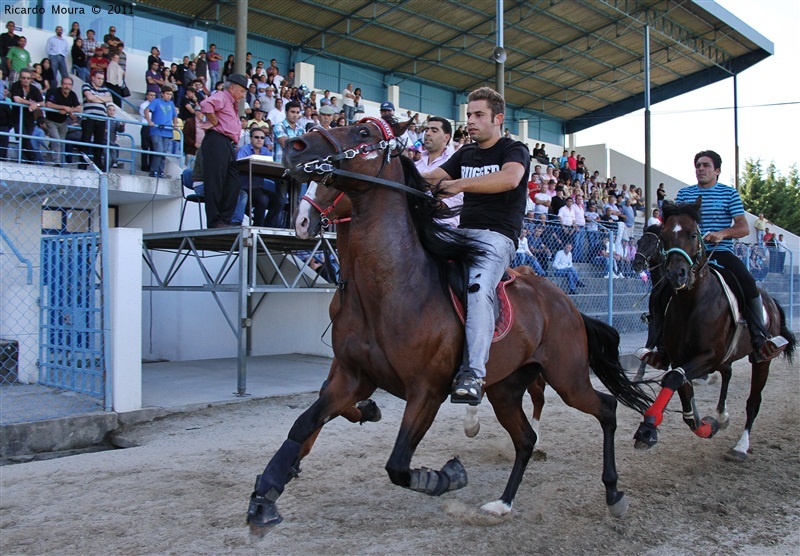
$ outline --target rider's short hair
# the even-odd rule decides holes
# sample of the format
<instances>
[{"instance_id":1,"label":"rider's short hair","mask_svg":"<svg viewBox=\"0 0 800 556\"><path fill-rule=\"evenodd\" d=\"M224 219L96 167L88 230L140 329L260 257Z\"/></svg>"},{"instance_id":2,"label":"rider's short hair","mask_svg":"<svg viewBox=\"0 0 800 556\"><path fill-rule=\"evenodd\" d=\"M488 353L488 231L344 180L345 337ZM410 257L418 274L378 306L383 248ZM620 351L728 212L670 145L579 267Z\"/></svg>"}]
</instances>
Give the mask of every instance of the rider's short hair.
<instances>
[{"instance_id":1,"label":"rider's short hair","mask_svg":"<svg viewBox=\"0 0 800 556\"><path fill-rule=\"evenodd\" d=\"M486 100L489 107L492 112L492 116L505 113L505 102L503 96L493 89L489 87L482 87L471 92L468 97L468 102L480 100Z\"/></svg>"},{"instance_id":2,"label":"rider's short hair","mask_svg":"<svg viewBox=\"0 0 800 556\"><path fill-rule=\"evenodd\" d=\"M712 160L715 170L721 169L721 156L714 151L710 150L705 150L696 154L694 158L694 164L696 165L698 160L703 157L708 157Z\"/></svg>"}]
</instances>

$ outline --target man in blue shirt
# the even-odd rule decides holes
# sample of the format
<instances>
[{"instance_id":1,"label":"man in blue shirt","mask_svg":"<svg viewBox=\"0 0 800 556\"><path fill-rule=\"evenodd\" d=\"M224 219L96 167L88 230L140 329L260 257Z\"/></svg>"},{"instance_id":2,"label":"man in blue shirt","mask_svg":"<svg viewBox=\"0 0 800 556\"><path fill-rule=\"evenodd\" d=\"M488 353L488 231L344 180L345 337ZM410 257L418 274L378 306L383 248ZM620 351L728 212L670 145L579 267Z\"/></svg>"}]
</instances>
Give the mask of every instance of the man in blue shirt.
<instances>
[{"instance_id":1,"label":"man in blue shirt","mask_svg":"<svg viewBox=\"0 0 800 556\"><path fill-rule=\"evenodd\" d=\"M282 196L276 192L276 185L274 181L265 178L261 179L254 178L251 190L248 176L243 174L241 178L241 190L249 195L252 191L253 226L279 227L281 213L285 202ZM272 152L264 146L266 135L265 129L255 124L250 128L250 143L240 148L237 153L237 160L253 155L271 156ZM240 195L231 223L235 224L243 222L244 213L247 205L248 197Z\"/></svg>"},{"instance_id":2,"label":"man in blue shirt","mask_svg":"<svg viewBox=\"0 0 800 556\"><path fill-rule=\"evenodd\" d=\"M746 307L743 313L748 325L753 351L752 358L756 361L771 360L788 346L788 341L781 336L769 337L764 325L762 299L752 275L741 260L734 254L733 239L749 235L749 227L744 216L745 212L739 194L734 188L718 183L722 159L715 151L706 150L695 155L694 161L697 185L682 188L676 197L677 203L694 203L698 197L702 197L700 228L709 254L709 261L715 262L730 271L737 279L744 293ZM653 311L650 320L651 331L657 332L656 347L651 349L646 347L637 351L638 357L655 367L663 369L668 368L668 357L663 348L661 334L665 309L672 292L666 285L650 294L658 297L660 308Z\"/></svg>"},{"instance_id":3,"label":"man in blue shirt","mask_svg":"<svg viewBox=\"0 0 800 556\"><path fill-rule=\"evenodd\" d=\"M173 90L165 85L161 87L161 98L153 100L145 109L145 117L149 126L153 152L168 153L173 136L173 128L178 126L177 110L172 100ZM153 154L151 157L150 176L164 178L165 156Z\"/></svg>"}]
</instances>

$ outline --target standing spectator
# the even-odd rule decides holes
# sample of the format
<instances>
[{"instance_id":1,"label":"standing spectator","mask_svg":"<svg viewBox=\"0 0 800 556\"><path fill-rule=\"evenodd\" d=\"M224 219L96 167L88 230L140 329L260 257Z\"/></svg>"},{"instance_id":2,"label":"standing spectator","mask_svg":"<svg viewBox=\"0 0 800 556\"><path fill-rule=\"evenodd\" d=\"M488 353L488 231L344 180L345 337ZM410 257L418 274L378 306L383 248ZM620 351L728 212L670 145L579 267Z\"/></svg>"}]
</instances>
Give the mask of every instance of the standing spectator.
<instances>
[{"instance_id":1,"label":"standing spectator","mask_svg":"<svg viewBox=\"0 0 800 556\"><path fill-rule=\"evenodd\" d=\"M300 117L300 104L294 101L292 101L286 104L285 119L281 122L273 125L273 129L275 137L275 161L282 162L284 149L287 139L301 136L306 131L297 124Z\"/></svg>"},{"instance_id":2,"label":"standing spectator","mask_svg":"<svg viewBox=\"0 0 800 556\"><path fill-rule=\"evenodd\" d=\"M190 118L193 118L198 108L198 103L195 90L191 88L188 88L181 102L178 116L185 122Z\"/></svg>"},{"instance_id":3,"label":"standing spectator","mask_svg":"<svg viewBox=\"0 0 800 556\"><path fill-rule=\"evenodd\" d=\"M288 87L294 87L295 76L295 72L292 68L287 71L287 75L286 77L283 81L283 85L287 86Z\"/></svg>"},{"instance_id":4,"label":"standing spectator","mask_svg":"<svg viewBox=\"0 0 800 556\"><path fill-rule=\"evenodd\" d=\"M657 196L657 200L658 208L661 209L664 201L666 198L666 192L664 188L664 182L660 183L656 192Z\"/></svg>"},{"instance_id":5,"label":"standing spectator","mask_svg":"<svg viewBox=\"0 0 800 556\"><path fill-rule=\"evenodd\" d=\"M566 277L568 281L568 293L571 295L577 293L576 287L583 287L586 285L580 279L573 265L572 254L572 243L566 243L561 250L557 252L553 260L553 274L557 277Z\"/></svg>"},{"instance_id":6,"label":"standing spectator","mask_svg":"<svg viewBox=\"0 0 800 556\"><path fill-rule=\"evenodd\" d=\"M31 63L30 53L26 50L27 40L23 35L18 37L17 45L9 48L7 55L7 62L10 70L9 75L9 83L13 83L19 80L19 75L22 69L30 67Z\"/></svg>"},{"instance_id":7,"label":"standing spectator","mask_svg":"<svg viewBox=\"0 0 800 556\"><path fill-rule=\"evenodd\" d=\"M71 28L68 34L73 40L73 41L76 39L81 38L81 32L79 24L77 21L73 21L71 25Z\"/></svg>"},{"instance_id":8,"label":"standing spectator","mask_svg":"<svg viewBox=\"0 0 800 556\"><path fill-rule=\"evenodd\" d=\"M760 213L758 217L754 223L754 227L756 231L756 235L757 243L758 247L763 247L765 230L768 223L763 213Z\"/></svg>"},{"instance_id":9,"label":"standing spectator","mask_svg":"<svg viewBox=\"0 0 800 556\"><path fill-rule=\"evenodd\" d=\"M210 83L215 84L220 81L220 62L223 57L216 50L216 45L212 43L209 46L209 51L207 54L207 60L210 77Z\"/></svg>"},{"instance_id":10,"label":"standing spectator","mask_svg":"<svg viewBox=\"0 0 800 556\"><path fill-rule=\"evenodd\" d=\"M125 83L125 75L123 70L119 63L119 53L114 53L111 57L107 70L106 79L106 86L111 92L117 93L113 97L113 101L118 107L122 107L122 94Z\"/></svg>"},{"instance_id":11,"label":"standing spectator","mask_svg":"<svg viewBox=\"0 0 800 556\"><path fill-rule=\"evenodd\" d=\"M117 134L125 131L125 123L115 119L108 122L109 127L108 142L109 147L116 147L114 148L109 148L108 153L111 168L117 168L121 166L118 162L119 152L119 146L117 143ZM107 106L107 114L109 118L116 118L116 111L117 107L114 103Z\"/></svg>"},{"instance_id":12,"label":"standing spectator","mask_svg":"<svg viewBox=\"0 0 800 556\"><path fill-rule=\"evenodd\" d=\"M323 106L329 105L331 104L330 95L330 91L328 90L324 90L323 94L323 98L320 99L319 103L320 107Z\"/></svg>"},{"instance_id":13,"label":"standing spectator","mask_svg":"<svg viewBox=\"0 0 800 556\"><path fill-rule=\"evenodd\" d=\"M124 43L119 42L115 51L109 50L110 54L117 53L119 54L119 59L118 63L125 72L127 68L127 55L124 51Z\"/></svg>"},{"instance_id":14,"label":"standing spectator","mask_svg":"<svg viewBox=\"0 0 800 556\"><path fill-rule=\"evenodd\" d=\"M775 253L777 257L775 272L783 275L785 265L786 253L788 249L786 242L785 242L783 234L779 234L777 239L775 240L776 246Z\"/></svg>"},{"instance_id":15,"label":"standing spectator","mask_svg":"<svg viewBox=\"0 0 800 556\"><path fill-rule=\"evenodd\" d=\"M32 84L33 78L31 70L27 67L19 70L19 80L10 85L9 94L13 102L27 106L28 108L14 107L11 123L16 131L21 132L25 135L33 135L36 122L44 117L41 108L43 98L40 90ZM30 138L22 138L23 157L27 160L37 162L42 162L41 154L33 145ZM22 130L18 129L20 112L22 112ZM12 47L12 50L19 47Z\"/></svg>"},{"instance_id":16,"label":"standing spectator","mask_svg":"<svg viewBox=\"0 0 800 556\"><path fill-rule=\"evenodd\" d=\"M625 198L624 203L618 208L624 217L624 227L622 231L622 238L631 239L634 229L635 223L635 214L631 204L631 198Z\"/></svg>"},{"instance_id":17,"label":"standing spectator","mask_svg":"<svg viewBox=\"0 0 800 556\"><path fill-rule=\"evenodd\" d=\"M252 54L251 52L247 52L246 55L246 72L247 76L253 76Z\"/></svg>"},{"instance_id":18,"label":"standing spectator","mask_svg":"<svg viewBox=\"0 0 800 556\"><path fill-rule=\"evenodd\" d=\"M145 115L145 111L151 102L155 100L157 94L153 91L148 91L146 94L145 99L139 106L140 121L145 125L140 126L140 130L141 150L146 151L141 154L141 170L145 172L150 172L151 163L150 152L152 149L152 142L150 136L150 129L147 123L147 119Z\"/></svg>"},{"instance_id":19,"label":"standing spectator","mask_svg":"<svg viewBox=\"0 0 800 556\"><path fill-rule=\"evenodd\" d=\"M69 53L70 47L65 37L63 37L63 29L60 25L55 28L55 35L49 38L46 43L45 49L46 53L49 58L51 67L54 75L53 76L49 88L54 89L59 85L57 79L59 76L62 78L70 74L67 70L66 59Z\"/></svg>"},{"instance_id":20,"label":"standing spectator","mask_svg":"<svg viewBox=\"0 0 800 556\"><path fill-rule=\"evenodd\" d=\"M83 47L83 41L81 38L77 38L73 44L71 50L73 69L73 74L83 81L88 81L90 77L88 66L88 58L82 47Z\"/></svg>"},{"instance_id":21,"label":"standing spectator","mask_svg":"<svg viewBox=\"0 0 800 556\"><path fill-rule=\"evenodd\" d=\"M208 64L205 50L200 50L199 54L195 60L195 73L199 79L200 77L205 81L207 77Z\"/></svg>"},{"instance_id":22,"label":"standing spectator","mask_svg":"<svg viewBox=\"0 0 800 556\"><path fill-rule=\"evenodd\" d=\"M342 104L345 112L345 116L348 124L351 124L353 122L355 113L355 103L354 105L355 95L353 89L353 84L349 83L342 93Z\"/></svg>"},{"instance_id":23,"label":"standing spectator","mask_svg":"<svg viewBox=\"0 0 800 556\"><path fill-rule=\"evenodd\" d=\"M66 139L69 125L77 122L77 116L82 110L81 104L73 89L73 79L69 76L61 78L61 87L50 90L46 98L46 106L59 112L48 111L45 115L48 134L51 138ZM54 153L54 161L56 166L63 164L64 143L50 142Z\"/></svg>"},{"instance_id":24,"label":"standing spectator","mask_svg":"<svg viewBox=\"0 0 800 556\"><path fill-rule=\"evenodd\" d=\"M226 89L202 101L200 105L201 110L208 119L211 126L206 133L200 148L203 161L203 173L205 188L205 203L208 228L230 227L240 190L240 174L236 160L236 154L234 147L239 138L240 126L238 115L238 104L245 96L248 84L246 77L240 74L232 74L228 80Z\"/></svg>"},{"instance_id":25,"label":"standing spectator","mask_svg":"<svg viewBox=\"0 0 800 556\"><path fill-rule=\"evenodd\" d=\"M235 70L235 59L233 54L230 54L225 62L223 66L222 78L227 79Z\"/></svg>"},{"instance_id":26,"label":"standing spectator","mask_svg":"<svg viewBox=\"0 0 800 556\"><path fill-rule=\"evenodd\" d=\"M163 72L165 65L163 61L160 56L160 50L154 45L151 49L151 54L148 56L147 67L151 69L154 62L157 64L157 69L159 73Z\"/></svg>"},{"instance_id":27,"label":"standing spectator","mask_svg":"<svg viewBox=\"0 0 800 556\"><path fill-rule=\"evenodd\" d=\"M100 45L95 39L95 30L89 29L86 33L86 37L83 41L82 47L88 59L95 55L96 52Z\"/></svg>"},{"instance_id":28,"label":"standing spectator","mask_svg":"<svg viewBox=\"0 0 800 556\"><path fill-rule=\"evenodd\" d=\"M150 131L153 153L169 153L173 137L173 128L178 126L177 110L172 99L174 92L172 88L164 84L161 88L161 97L152 101L145 109L145 115ZM164 178L165 158L163 154L151 155L150 177Z\"/></svg>"},{"instance_id":29,"label":"standing spectator","mask_svg":"<svg viewBox=\"0 0 800 556\"><path fill-rule=\"evenodd\" d=\"M184 56L180 65L179 63L174 73L175 81L178 86L177 97L178 106L180 106L185 94L189 81L186 75L186 71L188 70L189 58L188 56Z\"/></svg>"},{"instance_id":30,"label":"standing spectator","mask_svg":"<svg viewBox=\"0 0 800 556\"><path fill-rule=\"evenodd\" d=\"M113 25L109 27L109 31L103 38L103 42L108 43L106 44L116 43L120 41L119 37L116 36L116 29Z\"/></svg>"},{"instance_id":31,"label":"standing spectator","mask_svg":"<svg viewBox=\"0 0 800 556\"><path fill-rule=\"evenodd\" d=\"M9 66L7 62L8 53L10 48L18 45L19 36L15 35L15 23L12 21L8 21L6 25L7 31L6 33L0 34L0 69L8 76ZM9 86L12 82L9 79Z\"/></svg>"},{"instance_id":32,"label":"standing spectator","mask_svg":"<svg viewBox=\"0 0 800 556\"><path fill-rule=\"evenodd\" d=\"M166 85L162 72L159 69L158 60L152 60L146 73L145 76L147 84L146 89L147 92L153 92L159 95L161 91L161 87Z\"/></svg>"},{"instance_id":33,"label":"standing spectator","mask_svg":"<svg viewBox=\"0 0 800 556\"><path fill-rule=\"evenodd\" d=\"M107 116L106 104L112 103L112 96L109 91L104 85L105 76L102 71L95 70L92 74L90 83L85 83L82 88L83 104L83 114L90 115ZM106 144L106 123L104 119L89 118L83 117L81 124L82 131L81 140L82 144L91 142L98 146L91 149L85 146L81 150L87 154L92 153L95 166L101 170L105 170L103 149L99 146ZM79 164L79 169L86 169L87 164Z\"/></svg>"}]
</instances>

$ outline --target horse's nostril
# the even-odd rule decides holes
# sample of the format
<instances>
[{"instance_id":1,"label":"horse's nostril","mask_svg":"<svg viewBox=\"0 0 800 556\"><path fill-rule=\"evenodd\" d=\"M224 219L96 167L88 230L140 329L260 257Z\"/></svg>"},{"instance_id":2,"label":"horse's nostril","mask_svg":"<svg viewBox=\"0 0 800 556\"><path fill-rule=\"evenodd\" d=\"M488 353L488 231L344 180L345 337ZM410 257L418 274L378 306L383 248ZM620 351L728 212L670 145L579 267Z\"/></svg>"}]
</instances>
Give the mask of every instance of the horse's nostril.
<instances>
[{"instance_id":1,"label":"horse's nostril","mask_svg":"<svg viewBox=\"0 0 800 556\"><path fill-rule=\"evenodd\" d=\"M293 141L291 145L294 150L298 152L305 150L306 146L306 144L302 141Z\"/></svg>"}]
</instances>

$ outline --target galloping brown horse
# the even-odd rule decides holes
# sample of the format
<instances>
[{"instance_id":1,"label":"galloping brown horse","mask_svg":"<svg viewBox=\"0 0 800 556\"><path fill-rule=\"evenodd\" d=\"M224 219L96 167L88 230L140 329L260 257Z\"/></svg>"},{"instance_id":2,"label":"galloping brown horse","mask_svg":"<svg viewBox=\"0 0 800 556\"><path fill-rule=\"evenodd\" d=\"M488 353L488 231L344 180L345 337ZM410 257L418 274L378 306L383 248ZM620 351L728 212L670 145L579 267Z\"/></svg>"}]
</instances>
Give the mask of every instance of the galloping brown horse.
<instances>
[{"instance_id":1,"label":"galloping brown horse","mask_svg":"<svg viewBox=\"0 0 800 556\"><path fill-rule=\"evenodd\" d=\"M293 218L296 235L303 240L317 236L321 231L326 230L332 225L336 225L338 259L347 258L348 254L349 223L352 212L352 205L349 199L343 192L331 187L320 186L312 181L297 208ZM537 447L541 438L539 427L542 412L545 402L544 390L546 385L541 374L528 389L533 405L531 424L537 436ZM373 401L369 400L358 404L343 416L353 422L373 421L380 419L380 411ZM464 422L464 432L469 437L475 437L480 429L480 422L477 416L478 406L467 406ZM338 297L334 297L329 308L330 318L334 319L339 307ZM518 273L534 273L530 267L516 267ZM370 418L377 411L377 419ZM307 442L304 451L310 449ZM334 358L334 365L338 364Z\"/></svg>"},{"instance_id":2,"label":"galloping brown horse","mask_svg":"<svg viewBox=\"0 0 800 556\"><path fill-rule=\"evenodd\" d=\"M399 433L386 469L393 484L435 496L467 486L466 470L456 457L439 470L410 467L412 456L449 393L450 383L463 355L463 329L446 290L447 260L465 264L479 249L460 234L435 222L439 201L419 191L425 186L410 160L399 155L396 137L403 129L369 117L353 126L314 131L288 141L283 162L300 178L334 186L348 193L353 205L348 242L348 256L341 261L340 307L333 322L333 345L338 367L318 399L296 420L286 439L257 480L248 511L248 520L254 533L281 520L275 502L296 472L302 447L323 424L380 388L407 401ZM564 292L547 280L521 274L507 289L516 316L509 333L491 348L485 392L501 424L510 433L515 449L515 462L501 499L485 504L481 510L501 516L509 512L537 438L522 410L524 392L540 373L568 405L597 417L603 431L603 481L611 515L621 516L627 508L627 498L618 490L614 451L617 400L642 412L650 399L627 379L618 359L619 335L613 328L580 314ZM595 391L589 378L589 365L613 395Z\"/></svg>"},{"instance_id":3,"label":"galloping brown horse","mask_svg":"<svg viewBox=\"0 0 800 556\"><path fill-rule=\"evenodd\" d=\"M657 428L663 417L663 412L675 391L679 393L685 422L698 437L710 438L729 423L726 404L727 390L732 372L731 364L753 352L746 326L734 320L729 301L717 276L712 273L699 228L702 202L700 198L693 204L664 205L664 223L660 237L664 249L666 278L675 292L668 305L664 325L664 344L672 364L672 370L665 374L661 391L653 405L648 410L635 436L635 446L639 449L651 449L657 442ZM752 363L751 391L746 406L747 418L743 435L731 452L736 459L745 460L748 451L750 431L760 408L761 394L769 374L770 360ZM723 377L717 410L718 416L700 418L694 398L692 380L704 377L718 369ZM768 331L774 335L780 334L790 342L783 354L791 361L796 343L794 335L787 329L784 309L763 290L762 295Z\"/></svg>"}]
</instances>

